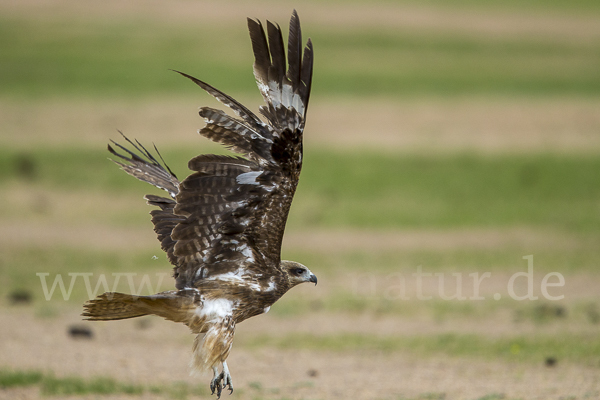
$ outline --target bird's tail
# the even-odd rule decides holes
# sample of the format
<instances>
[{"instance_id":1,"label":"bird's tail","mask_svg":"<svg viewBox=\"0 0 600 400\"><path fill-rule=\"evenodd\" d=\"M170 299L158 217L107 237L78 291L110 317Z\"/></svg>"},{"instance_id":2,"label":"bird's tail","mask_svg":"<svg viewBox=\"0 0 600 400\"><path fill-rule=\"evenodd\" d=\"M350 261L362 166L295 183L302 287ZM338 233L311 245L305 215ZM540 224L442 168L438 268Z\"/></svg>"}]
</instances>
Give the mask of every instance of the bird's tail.
<instances>
[{"instance_id":1,"label":"bird's tail","mask_svg":"<svg viewBox=\"0 0 600 400\"><path fill-rule=\"evenodd\" d=\"M196 292L188 290L180 291L167 291L148 296L142 296L126 294L114 292L107 292L85 303L82 315L85 319L94 321L127 319L147 315L156 315L175 322L187 322L190 317L190 312L193 314L198 302L195 296Z\"/></svg>"},{"instance_id":2,"label":"bird's tail","mask_svg":"<svg viewBox=\"0 0 600 400\"><path fill-rule=\"evenodd\" d=\"M96 321L105 320L116 320L132 318L151 314L140 300L143 296L136 296L127 294L112 292L107 292L91 300L87 301L84 305L84 312L81 314L88 320Z\"/></svg>"}]
</instances>

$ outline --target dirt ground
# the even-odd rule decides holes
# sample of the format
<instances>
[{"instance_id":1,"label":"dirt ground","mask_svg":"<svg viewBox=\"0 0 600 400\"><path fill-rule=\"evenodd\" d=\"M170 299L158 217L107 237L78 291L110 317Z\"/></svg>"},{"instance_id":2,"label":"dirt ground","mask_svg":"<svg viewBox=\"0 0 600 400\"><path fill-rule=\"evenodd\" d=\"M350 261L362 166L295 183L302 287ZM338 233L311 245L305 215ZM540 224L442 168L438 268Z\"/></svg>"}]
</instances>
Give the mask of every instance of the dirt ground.
<instances>
[{"instance_id":1,"label":"dirt ground","mask_svg":"<svg viewBox=\"0 0 600 400\"><path fill-rule=\"evenodd\" d=\"M495 394L511 398L534 399L596 398L600 395L600 380L596 369L576 365L560 364L553 368L537 366L444 357L420 358L410 354L370 352L335 352L265 348L255 349L235 346L229 362L236 389L230 399L276 398L379 399L413 398L430 394L446 395L445 399L475 399ZM75 309L55 318L36 318L27 310L0 310L1 367L53 371L57 377L73 375L85 377L106 376L130 383L155 384L183 381L192 384L208 382L209 376L190 377L188 367L192 338L185 327L155 319L143 330L136 321L122 321L90 324L96 333L93 339L72 339L67 334L67 326L81 323ZM239 326L240 337L267 329L282 335L310 321L298 319L292 324L265 324L265 315ZM37 399L41 396L36 388L0 390L0 399ZM101 396L106 399L129 398L122 396ZM336 324L335 317L328 324Z\"/></svg>"}]
</instances>

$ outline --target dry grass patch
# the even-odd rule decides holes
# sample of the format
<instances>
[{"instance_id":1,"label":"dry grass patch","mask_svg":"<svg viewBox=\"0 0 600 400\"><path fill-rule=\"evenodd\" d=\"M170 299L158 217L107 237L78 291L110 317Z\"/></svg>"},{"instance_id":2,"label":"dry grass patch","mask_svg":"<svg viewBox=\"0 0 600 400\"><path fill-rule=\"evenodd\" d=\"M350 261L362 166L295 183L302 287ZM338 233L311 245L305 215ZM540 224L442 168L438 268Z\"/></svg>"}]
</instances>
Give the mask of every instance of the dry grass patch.
<instances>
[{"instance_id":1,"label":"dry grass patch","mask_svg":"<svg viewBox=\"0 0 600 400\"><path fill-rule=\"evenodd\" d=\"M600 115L597 111L600 104L594 100L579 99L529 100L468 99L397 101L342 102L338 103L314 99L306 131L307 151L316 146L350 149L365 147L392 152L452 152L456 151L499 152L600 152ZM199 153L216 151L218 147L195 133L205 123L197 114L197 106L213 104L210 98L202 96L176 100L114 101L60 101L48 103L17 103L2 101L0 109L0 122L3 127L2 143L6 146L27 149L33 142L40 146L104 148L109 139L119 139L117 129L145 143L156 143L159 148L196 147ZM258 109L258 97L249 102L251 109Z\"/></svg>"},{"instance_id":2,"label":"dry grass patch","mask_svg":"<svg viewBox=\"0 0 600 400\"><path fill-rule=\"evenodd\" d=\"M100 227L108 225L127 227L136 226L146 226L151 230L150 216L148 214L152 208L146 205L142 196L119 193L117 189L106 192L94 189L82 190L71 190L63 188L58 189L48 188L46 184L33 184L26 182L11 182L5 186L10 194L6 199L6 207L0 211L0 218L5 225L2 229L6 232L10 232L9 226L14 226L17 231L26 231L31 230L27 225L31 222L31 228L46 226L46 229L31 229L33 235L53 235L53 229L86 226L90 234L94 236L93 231ZM65 231L66 236L78 237ZM115 168L115 174L120 172Z\"/></svg>"},{"instance_id":3,"label":"dry grass patch","mask_svg":"<svg viewBox=\"0 0 600 400\"><path fill-rule=\"evenodd\" d=\"M335 2L307 2L298 8L298 4L290 1L255 1L251 3L232 0L215 3L206 1L192 2L181 0L167 3L135 1L125 3L115 0L83 5L73 0L48 1L40 0L25 1L0 3L0 9L7 15L29 16L42 15L46 18L73 18L85 20L91 18L107 18L111 19L136 18L156 19L187 24L208 23L219 21L224 24L234 24L248 17L268 18L277 21L288 20L291 8L296 7L307 26L318 25L342 28L378 28L446 32L473 35L516 37L544 37L559 40L581 40L590 41L600 37L598 18L594 13L585 13L577 8L560 8L560 15L549 8L537 7L527 10L520 7L502 6L493 7L453 4L442 6L416 4L412 2L397 3L387 2L372 2L367 5L359 2L349 2L342 5Z\"/></svg>"},{"instance_id":4,"label":"dry grass patch","mask_svg":"<svg viewBox=\"0 0 600 400\"><path fill-rule=\"evenodd\" d=\"M481 99L423 100L384 102L326 104L313 106L307 128L307 146L316 143L338 148L356 148L367 147L385 151L448 152L458 151L497 152L530 152L543 151L566 152L597 152L600 148L600 116L597 110L600 105L592 100L527 100L523 99L503 100Z\"/></svg>"}]
</instances>

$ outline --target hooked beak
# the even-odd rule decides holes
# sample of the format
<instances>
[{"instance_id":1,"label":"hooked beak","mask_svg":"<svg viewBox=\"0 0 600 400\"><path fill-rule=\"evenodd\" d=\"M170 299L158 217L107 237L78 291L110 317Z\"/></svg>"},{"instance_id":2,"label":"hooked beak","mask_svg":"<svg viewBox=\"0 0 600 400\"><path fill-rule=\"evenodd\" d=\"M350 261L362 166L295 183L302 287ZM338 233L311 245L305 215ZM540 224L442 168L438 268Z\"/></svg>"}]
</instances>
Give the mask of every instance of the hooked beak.
<instances>
[{"instance_id":1,"label":"hooked beak","mask_svg":"<svg viewBox=\"0 0 600 400\"><path fill-rule=\"evenodd\" d=\"M317 279L316 275L312 274L311 275L309 281L310 282L311 282L315 283L315 287L317 284Z\"/></svg>"}]
</instances>

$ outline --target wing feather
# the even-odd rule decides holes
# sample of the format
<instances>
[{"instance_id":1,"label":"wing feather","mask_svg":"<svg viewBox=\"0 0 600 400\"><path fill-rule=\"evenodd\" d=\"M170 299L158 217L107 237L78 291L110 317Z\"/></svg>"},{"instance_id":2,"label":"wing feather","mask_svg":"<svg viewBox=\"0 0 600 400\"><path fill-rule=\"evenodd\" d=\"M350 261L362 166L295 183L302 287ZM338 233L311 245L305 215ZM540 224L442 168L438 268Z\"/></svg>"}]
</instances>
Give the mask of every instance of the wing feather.
<instances>
[{"instance_id":1,"label":"wing feather","mask_svg":"<svg viewBox=\"0 0 600 400\"><path fill-rule=\"evenodd\" d=\"M285 75L286 61L282 33L279 25L267 21L267 27L269 42L269 46L271 54L271 64L268 71L268 83L270 88L275 83L280 91Z\"/></svg>"},{"instance_id":2,"label":"wing feather","mask_svg":"<svg viewBox=\"0 0 600 400\"><path fill-rule=\"evenodd\" d=\"M205 107L201 109L199 115L206 119L206 126L199 131L200 134L216 142L227 146L233 151L244 155L258 162L273 162L269 149L272 139L272 134L268 130L253 128L219 110Z\"/></svg>"},{"instance_id":3,"label":"wing feather","mask_svg":"<svg viewBox=\"0 0 600 400\"><path fill-rule=\"evenodd\" d=\"M301 79L302 83L300 86L300 90L301 98L304 104L304 110L303 117L305 117L307 111L312 84L313 64L313 48L312 43L310 37L304 50L304 54L303 59L301 70Z\"/></svg>"},{"instance_id":4,"label":"wing feather","mask_svg":"<svg viewBox=\"0 0 600 400\"><path fill-rule=\"evenodd\" d=\"M129 154L129 157L119 153L112 147L108 144L108 149L110 153L126 161L127 163L119 162L121 161L111 160L120 166L122 170L140 180L144 181L168 192L170 196L174 198L179 190L179 181L175 175L164 161L162 166L148 150L137 141L137 145L120 132L124 139L132 145L141 155L141 156L112 140L113 144L124 151ZM156 151L162 161L162 157L155 147Z\"/></svg>"},{"instance_id":5,"label":"wing feather","mask_svg":"<svg viewBox=\"0 0 600 400\"><path fill-rule=\"evenodd\" d=\"M230 108L241 118L252 126L257 127L264 126L264 124L257 116L244 106L233 98L210 85L196 78L182 72L174 70L179 74L191 80L216 99Z\"/></svg>"},{"instance_id":6,"label":"wing feather","mask_svg":"<svg viewBox=\"0 0 600 400\"><path fill-rule=\"evenodd\" d=\"M300 87L301 75L301 69L302 61L300 57L302 56L302 37L299 19L295 9L290 20L290 31L288 39L288 50L289 68L287 76L293 86Z\"/></svg>"}]
</instances>

